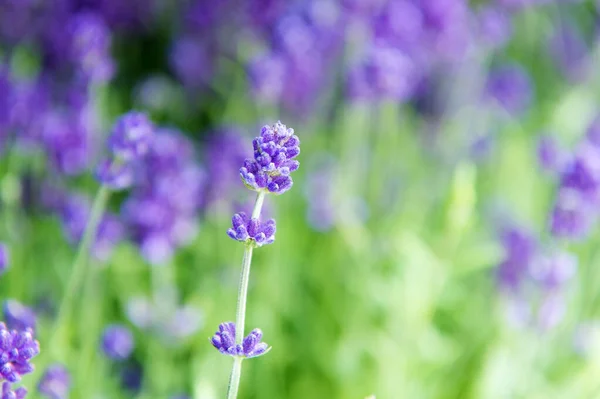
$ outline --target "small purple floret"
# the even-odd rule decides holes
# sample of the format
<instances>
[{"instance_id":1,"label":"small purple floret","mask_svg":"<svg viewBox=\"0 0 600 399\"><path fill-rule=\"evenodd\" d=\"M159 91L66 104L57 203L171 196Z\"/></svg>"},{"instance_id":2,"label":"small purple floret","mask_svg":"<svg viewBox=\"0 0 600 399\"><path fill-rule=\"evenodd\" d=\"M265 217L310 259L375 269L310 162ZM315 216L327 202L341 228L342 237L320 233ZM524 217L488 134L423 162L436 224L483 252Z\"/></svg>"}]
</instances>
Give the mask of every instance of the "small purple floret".
<instances>
[{"instance_id":1,"label":"small purple floret","mask_svg":"<svg viewBox=\"0 0 600 399\"><path fill-rule=\"evenodd\" d=\"M270 348L266 343L261 342L262 336L262 331L257 328L251 331L243 340L241 345L236 345L235 340L236 328L234 322L226 322L219 325L219 329L212 338L211 342L215 348L219 350L223 354L231 356L238 356L248 358L256 357L265 354Z\"/></svg>"},{"instance_id":2,"label":"small purple floret","mask_svg":"<svg viewBox=\"0 0 600 399\"><path fill-rule=\"evenodd\" d=\"M133 336L129 329L120 325L110 325L104 329L102 337L102 349L106 356L115 360L123 360L128 358L134 349L134 343Z\"/></svg>"},{"instance_id":3,"label":"small purple floret","mask_svg":"<svg viewBox=\"0 0 600 399\"><path fill-rule=\"evenodd\" d=\"M3 312L8 328L19 330L24 330L28 328L35 330L36 324L36 313L30 308L13 299L3 301Z\"/></svg>"},{"instance_id":4,"label":"small purple floret","mask_svg":"<svg viewBox=\"0 0 600 399\"><path fill-rule=\"evenodd\" d=\"M4 243L0 242L0 274L2 274L8 270L10 264L9 261L9 253L8 248Z\"/></svg>"},{"instance_id":5,"label":"small purple floret","mask_svg":"<svg viewBox=\"0 0 600 399\"><path fill-rule=\"evenodd\" d=\"M120 117L117 121L114 127L109 141L109 145L115 156L124 160L128 160L137 159L143 155L148 151L154 131L154 126L146 114L141 112L132 111Z\"/></svg>"},{"instance_id":6,"label":"small purple floret","mask_svg":"<svg viewBox=\"0 0 600 399\"><path fill-rule=\"evenodd\" d=\"M298 169L300 163L295 159L300 153L299 138L294 134L294 130L285 126L280 121L271 126L265 125L261 131L261 135L253 140L254 158L247 158L240 170L240 175L245 185L250 189L256 191L267 191L276 194L281 194L290 189L293 184L290 173Z\"/></svg>"},{"instance_id":7,"label":"small purple floret","mask_svg":"<svg viewBox=\"0 0 600 399\"><path fill-rule=\"evenodd\" d=\"M248 218L244 212L238 212L232 218L232 227L226 233L233 239L242 242L252 243L256 247L260 247L274 242L275 238L276 225L275 220L270 219L265 222L261 222L257 219L253 218Z\"/></svg>"},{"instance_id":8,"label":"small purple floret","mask_svg":"<svg viewBox=\"0 0 600 399\"><path fill-rule=\"evenodd\" d=\"M132 165L129 163L119 163L110 160L106 160L101 162L96 171L96 177L98 181L113 190L121 190L131 187L134 181L134 171Z\"/></svg>"},{"instance_id":9,"label":"small purple floret","mask_svg":"<svg viewBox=\"0 0 600 399\"><path fill-rule=\"evenodd\" d=\"M3 399L22 399L26 397L27 393L27 389L23 387L20 387L13 391L12 386L10 382L5 382L2 384L1 397Z\"/></svg>"},{"instance_id":10,"label":"small purple floret","mask_svg":"<svg viewBox=\"0 0 600 399\"><path fill-rule=\"evenodd\" d=\"M0 323L0 377L11 384L19 381L23 375L30 373L34 370L34 366L29 361L38 354L40 350L38 341L33 338L33 329L27 329L23 331L13 330L9 330L4 323Z\"/></svg>"},{"instance_id":11,"label":"small purple floret","mask_svg":"<svg viewBox=\"0 0 600 399\"><path fill-rule=\"evenodd\" d=\"M62 364L53 364L47 368L38 385L38 390L42 396L51 399L67 399L69 396L69 392L71 384L71 378L67 369Z\"/></svg>"}]
</instances>

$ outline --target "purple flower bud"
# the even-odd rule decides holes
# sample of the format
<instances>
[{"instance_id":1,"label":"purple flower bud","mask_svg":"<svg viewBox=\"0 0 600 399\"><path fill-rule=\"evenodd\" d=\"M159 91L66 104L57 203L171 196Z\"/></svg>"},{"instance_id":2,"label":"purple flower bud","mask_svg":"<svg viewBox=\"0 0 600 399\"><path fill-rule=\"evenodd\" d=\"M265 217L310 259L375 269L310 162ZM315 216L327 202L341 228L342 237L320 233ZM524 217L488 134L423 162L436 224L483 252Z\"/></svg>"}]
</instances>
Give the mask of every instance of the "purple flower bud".
<instances>
[{"instance_id":1,"label":"purple flower bud","mask_svg":"<svg viewBox=\"0 0 600 399\"><path fill-rule=\"evenodd\" d=\"M3 311L7 326L11 329L24 330L28 328L35 329L36 325L36 315L34 311L14 299L4 300L3 307Z\"/></svg>"},{"instance_id":2,"label":"purple flower bud","mask_svg":"<svg viewBox=\"0 0 600 399\"><path fill-rule=\"evenodd\" d=\"M96 177L99 182L113 190L120 190L128 188L134 183L134 171L131 163L125 162L119 162L112 160L104 160L98 167L96 173Z\"/></svg>"},{"instance_id":3,"label":"purple flower bud","mask_svg":"<svg viewBox=\"0 0 600 399\"><path fill-rule=\"evenodd\" d=\"M594 209L582 194L576 190L565 188L560 188L557 198L550 216L549 226L551 232L555 237L572 239L573 240L579 240L584 238L588 235L592 225L597 219L598 212Z\"/></svg>"},{"instance_id":4,"label":"purple flower bud","mask_svg":"<svg viewBox=\"0 0 600 399\"><path fill-rule=\"evenodd\" d=\"M9 251L8 248L5 243L0 242L0 275L7 271L10 265L9 255Z\"/></svg>"},{"instance_id":5,"label":"purple flower bud","mask_svg":"<svg viewBox=\"0 0 600 399\"><path fill-rule=\"evenodd\" d=\"M146 114L139 112L132 111L120 117L115 124L109 142L109 146L116 157L127 161L137 159L143 155L148 151L154 132L154 127Z\"/></svg>"},{"instance_id":6,"label":"purple flower bud","mask_svg":"<svg viewBox=\"0 0 600 399\"><path fill-rule=\"evenodd\" d=\"M22 387L20 387L13 391L12 386L10 382L5 382L2 385L1 399L22 399L26 397L27 392L26 388Z\"/></svg>"},{"instance_id":7,"label":"purple flower bud","mask_svg":"<svg viewBox=\"0 0 600 399\"><path fill-rule=\"evenodd\" d=\"M110 56L110 33L106 25L100 15L92 13L81 13L74 16L69 27L69 39L72 40L71 53L74 60L83 76L95 82L105 82L111 79L114 72L114 63Z\"/></svg>"},{"instance_id":8,"label":"purple flower bud","mask_svg":"<svg viewBox=\"0 0 600 399\"><path fill-rule=\"evenodd\" d=\"M523 114L528 108L533 95L531 84L529 77L525 70L520 65L514 64L508 64L492 70L486 86L486 92L499 106L509 113L516 115Z\"/></svg>"},{"instance_id":9,"label":"purple flower bud","mask_svg":"<svg viewBox=\"0 0 600 399\"><path fill-rule=\"evenodd\" d=\"M67 369L63 365L55 363L47 368L38 385L38 390L41 395L49 399L67 399L69 396L69 392L71 384L71 378Z\"/></svg>"},{"instance_id":10,"label":"purple flower bud","mask_svg":"<svg viewBox=\"0 0 600 399\"><path fill-rule=\"evenodd\" d=\"M537 150L539 163L544 170L550 172L557 172L562 171L566 163L567 159L566 155L563 150L557 142L552 136L545 135L539 138Z\"/></svg>"},{"instance_id":11,"label":"purple flower bud","mask_svg":"<svg viewBox=\"0 0 600 399\"><path fill-rule=\"evenodd\" d=\"M129 329L121 325L110 325L104 329L102 340L102 349L106 356L115 360L123 360L129 357L134 348L134 343L133 336Z\"/></svg>"},{"instance_id":12,"label":"purple flower bud","mask_svg":"<svg viewBox=\"0 0 600 399\"><path fill-rule=\"evenodd\" d=\"M253 141L255 149L254 156L254 160L250 159L246 159L243 166L240 170L240 175L246 186L251 189L257 191L265 190L275 194L281 194L290 189L293 183L291 177L289 176L290 172L297 169L299 164L294 158L298 156L300 152L298 137L294 135L294 130L288 128L280 122L270 126L264 126L261 131L261 135Z\"/></svg>"},{"instance_id":13,"label":"purple flower bud","mask_svg":"<svg viewBox=\"0 0 600 399\"><path fill-rule=\"evenodd\" d=\"M273 243L275 239L274 234L275 236L276 225L274 220L270 219L263 223L262 223L257 219L250 219L242 212L234 215L232 219L233 228L230 228L226 233L233 239L242 242L249 243L257 247Z\"/></svg>"},{"instance_id":14,"label":"purple flower bud","mask_svg":"<svg viewBox=\"0 0 600 399\"><path fill-rule=\"evenodd\" d=\"M23 331L13 330L8 330L4 323L0 323L0 375L7 381L13 383L19 381L22 375L28 374L33 371L33 366L29 361L39 353L39 343L33 339L33 330L27 329Z\"/></svg>"},{"instance_id":15,"label":"purple flower bud","mask_svg":"<svg viewBox=\"0 0 600 399\"><path fill-rule=\"evenodd\" d=\"M235 345L235 339L236 329L233 321L219 324L219 329L212 338L211 342L215 348L219 350L223 354L233 356L239 356L247 358L257 357L266 353L270 348L266 343L260 342L262 338L262 331L259 329L252 330L249 335L244 338L241 345Z\"/></svg>"}]
</instances>

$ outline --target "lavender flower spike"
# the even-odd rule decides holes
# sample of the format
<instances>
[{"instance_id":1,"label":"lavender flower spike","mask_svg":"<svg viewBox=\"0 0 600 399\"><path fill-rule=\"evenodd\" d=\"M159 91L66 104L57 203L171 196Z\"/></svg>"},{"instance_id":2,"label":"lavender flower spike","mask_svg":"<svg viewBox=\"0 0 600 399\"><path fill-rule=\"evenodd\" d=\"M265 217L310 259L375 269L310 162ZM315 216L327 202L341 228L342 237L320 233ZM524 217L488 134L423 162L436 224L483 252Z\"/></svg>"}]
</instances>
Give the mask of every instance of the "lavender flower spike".
<instances>
[{"instance_id":1,"label":"lavender flower spike","mask_svg":"<svg viewBox=\"0 0 600 399\"><path fill-rule=\"evenodd\" d=\"M5 381L2 385L1 394L1 398L4 399L24 399L27 394L27 392L26 388L22 387L20 387L13 391L12 388L11 383Z\"/></svg>"},{"instance_id":2,"label":"lavender flower spike","mask_svg":"<svg viewBox=\"0 0 600 399\"><path fill-rule=\"evenodd\" d=\"M11 384L19 381L23 375L30 373L34 370L34 366L29 361L38 354L40 350L38 341L34 340L33 335L33 330L29 329L22 331L12 330L8 330L4 323L0 323L0 377Z\"/></svg>"},{"instance_id":3,"label":"lavender flower spike","mask_svg":"<svg viewBox=\"0 0 600 399\"><path fill-rule=\"evenodd\" d=\"M251 358L263 355L271 349L267 344L261 341L262 335L262 331L257 328L251 331L243 340L242 344L235 344L235 336L236 332L235 323L231 322L227 322L219 324L219 329L212 338L211 342L215 348L219 350L222 354L246 358Z\"/></svg>"},{"instance_id":4,"label":"lavender flower spike","mask_svg":"<svg viewBox=\"0 0 600 399\"><path fill-rule=\"evenodd\" d=\"M253 140L254 152L254 158L248 158L244 161L244 165L240 170L240 175L245 185L251 190L268 192L276 194L282 194L291 188L293 184L290 174L299 168L299 162L295 159L300 152L299 146L300 142L293 129L285 127L280 121L271 126L265 125L261 131L261 135Z\"/></svg>"},{"instance_id":5,"label":"lavender flower spike","mask_svg":"<svg viewBox=\"0 0 600 399\"><path fill-rule=\"evenodd\" d=\"M273 243L275 239L276 224L274 219L270 219L263 223L262 223L256 218L248 218L244 212L240 212L235 214L232 219L232 223L233 227L228 230L227 233L232 239L242 242L250 243L252 245L256 247L260 247L264 245Z\"/></svg>"},{"instance_id":6,"label":"lavender flower spike","mask_svg":"<svg viewBox=\"0 0 600 399\"><path fill-rule=\"evenodd\" d=\"M44 397L50 399L68 399L71 383L71 378L67 369L61 364L56 363L49 366L42 377L38 385L38 392Z\"/></svg>"}]
</instances>

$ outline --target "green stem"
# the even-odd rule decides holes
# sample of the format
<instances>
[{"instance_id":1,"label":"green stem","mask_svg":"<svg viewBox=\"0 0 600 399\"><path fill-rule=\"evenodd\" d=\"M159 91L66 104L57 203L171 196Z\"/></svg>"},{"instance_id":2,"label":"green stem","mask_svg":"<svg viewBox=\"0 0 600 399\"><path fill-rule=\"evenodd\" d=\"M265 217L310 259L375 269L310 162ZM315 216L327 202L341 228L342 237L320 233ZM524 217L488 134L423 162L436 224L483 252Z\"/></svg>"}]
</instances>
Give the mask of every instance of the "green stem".
<instances>
[{"instance_id":1,"label":"green stem","mask_svg":"<svg viewBox=\"0 0 600 399\"><path fill-rule=\"evenodd\" d=\"M237 345L241 345L244 337L245 320L247 297L249 279L253 250L253 245L250 243L245 246L242 264L238 294L236 314L236 320L235 324L236 328L235 340ZM238 391L241 373L241 363L243 358L239 357L235 357L231 373L228 391L228 399L236 399ZM265 192L259 191L257 196L252 213L252 218L259 218L265 198Z\"/></svg>"},{"instance_id":2,"label":"green stem","mask_svg":"<svg viewBox=\"0 0 600 399\"><path fill-rule=\"evenodd\" d=\"M227 399L236 399L238 391L241 374L242 360L244 359L241 357L235 357L230 377Z\"/></svg>"},{"instance_id":3,"label":"green stem","mask_svg":"<svg viewBox=\"0 0 600 399\"><path fill-rule=\"evenodd\" d=\"M76 257L73 264L67 285L58 313L57 317L54 323L53 334L50 340L52 348L56 346L54 341L58 338L58 331L68 320L73 307L73 303L79 291L86 274L90 249L96 237L97 229L104 211L110 195L110 191L108 187L101 185L97 193L92 208L89 219L86 225L83 236L79 244Z\"/></svg>"}]
</instances>

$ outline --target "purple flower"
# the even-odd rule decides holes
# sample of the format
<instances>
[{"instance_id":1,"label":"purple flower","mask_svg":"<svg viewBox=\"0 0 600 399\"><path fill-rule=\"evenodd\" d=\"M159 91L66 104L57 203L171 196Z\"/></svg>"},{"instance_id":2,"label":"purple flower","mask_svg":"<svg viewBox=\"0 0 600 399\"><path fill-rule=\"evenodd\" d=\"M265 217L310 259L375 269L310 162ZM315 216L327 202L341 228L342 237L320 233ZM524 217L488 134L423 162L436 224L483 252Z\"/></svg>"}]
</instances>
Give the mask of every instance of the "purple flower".
<instances>
[{"instance_id":1,"label":"purple flower","mask_svg":"<svg viewBox=\"0 0 600 399\"><path fill-rule=\"evenodd\" d=\"M556 290L561 287L575 275L577 268L577 258L566 252L555 252L540 257L531 264L530 270L531 276L547 290Z\"/></svg>"},{"instance_id":2,"label":"purple flower","mask_svg":"<svg viewBox=\"0 0 600 399\"><path fill-rule=\"evenodd\" d=\"M96 171L96 177L99 182L113 190L122 190L131 187L134 182L134 171L133 166L129 163L123 163L106 160L101 162Z\"/></svg>"},{"instance_id":3,"label":"purple flower","mask_svg":"<svg viewBox=\"0 0 600 399\"><path fill-rule=\"evenodd\" d=\"M38 385L38 390L41 395L49 399L67 399L69 396L69 392L71 384L71 378L69 372L63 365L57 363L51 365L47 368Z\"/></svg>"},{"instance_id":4,"label":"purple flower","mask_svg":"<svg viewBox=\"0 0 600 399\"><path fill-rule=\"evenodd\" d=\"M6 272L10 265L10 261L9 252L7 245L1 242L0 243L0 274L2 274Z\"/></svg>"},{"instance_id":5,"label":"purple flower","mask_svg":"<svg viewBox=\"0 0 600 399\"><path fill-rule=\"evenodd\" d=\"M598 213L581 193L577 190L566 188L561 188L558 193L554 206L551 212L549 224L550 231L555 237L572 239L573 240L579 240L585 238L589 233L593 224L597 219Z\"/></svg>"},{"instance_id":6,"label":"purple flower","mask_svg":"<svg viewBox=\"0 0 600 399\"><path fill-rule=\"evenodd\" d=\"M479 27L479 32L486 43L493 47L501 47L509 40L512 33L512 28L510 19L511 15L505 10L496 6L487 6L478 11L477 15Z\"/></svg>"},{"instance_id":7,"label":"purple flower","mask_svg":"<svg viewBox=\"0 0 600 399\"><path fill-rule=\"evenodd\" d=\"M509 113L515 115L523 114L528 108L532 98L532 89L529 77L525 70L520 65L514 64L507 64L492 70L488 79L486 90L487 93L498 105Z\"/></svg>"},{"instance_id":8,"label":"purple flower","mask_svg":"<svg viewBox=\"0 0 600 399\"><path fill-rule=\"evenodd\" d=\"M53 165L58 171L67 175L75 175L80 173L87 169L90 161L90 138L87 131L80 126L77 122L74 114L55 111L53 110L43 116L43 125L41 133L44 146Z\"/></svg>"},{"instance_id":9,"label":"purple flower","mask_svg":"<svg viewBox=\"0 0 600 399\"><path fill-rule=\"evenodd\" d=\"M497 273L498 282L503 287L513 291L517 290L526 276L531 263L537 251L537 243L534 237L528 232L523 229L514 227L507 230L503 233L502 238L505 253L505 257L502 263L498 266Z\"/></svg>"},{"instance_id":10,"label":"purple flower","mask_svg":"<svg viewBox=\"0 0 600 399\"><path fill-rule=\"evenodd\" d=\"M154 126L146 114L140 112L132 111L119 118L115 124L109 141L109 145L115 157L126 161L138 159L148 151L152 141L154 133Z\"/></svg>"},{"instance_id":11,"label":"purple flower","mask_svg":"<svg viewBox=\"0 0 600 399\"><path fill-rule=\"evenodd\" d=\"M36 328L36 313L30 308L13 299L3 301L3 311L7 326L11 329L22 330L29 328L33 330Z\"/></svg>"},{"instance_id":12,"label":"purple flower","mask_svg":"<svg viewBox=\"0 0 600 399\"><path fill-rule=\"evenodd\" d=\"M33 330L27 329L23 331L13 330L8 330L4 323L0 323L0 376L10 383L14 383L19 381L23 375L30 373L34 370L34 366L29 362L32 358L39 354L39 343L33 337Z\"/></svg>"},{"instance_id":13,"label":"purple flower","mask_svg":"<svg viewBox=\"0 0 600 399\"><path fill-rule=\"evenodd\" d=\"M170 61L172 68L179 79L185 86L193 89L198 88L205 84L209 83L212 73L212 57L208 50L201 40L190 37L184 37L177 40L173 45L170 56Z\"/></svg>"},{"instance_id":14,"label":"purple flower","mask_svg":"<svg viewBox=\"0 0 600 399\"><path fill-rule=\"evenodd\" d=\"M537 150L538 159L539 163L544 170L548 172L559 172L563 170L567 159L567 157L560 145L554 137L548 135L544 135L539 138Z\"/></svg>"},{"instance_id":15,"label":"purple flower","mask_svg":"<svg viewBox=\"0 0 600 399\"><path fill-rule=\"evenodd\" d=\"M249 158L244 161L244 165L240 170L240 174L244 183L249 189L257 191L265 191L277 194L281 194L289 190L293 184L290 174L299 168L299 162L295 159L300 152L299 146L300 142L293 129L285 127L280 121L271 126L265 125L261 131L261 135L253 140L254 152L254 159Z\"/></svg>"},{"instance_id":16,"label":"purple flower","mask_svg":"<svg viewBox=\"0 0 600 399\"><path fill-rule=\"evenodd\" d=\"M275 239L276 224L274 219L270 219L263 223L262 223L257 219L249 219L243 211L235 214L232 219L233 228L230 228L226 233L233 239L242 242L248 243L256 247L260 247L264 245L273 243Z\"/></svg>"},{"instance_id":17,"label":"purple flower","mask_svg":"<svg viewBox=\"0 0 600 399\"><path fill-rule=\"evenodd\" d=\"M72 41L71 50L71 55L73 60L84 77L94 82L105 82L111 79L114 72L114 64L110 56L110 32L100 15L94 13L87 12L78 14L73 17L68 30L69 37Z\"/></svg>"},{"instance_id":18,"label":"purple flower","mask_svg":"<svg viewBox=\"0 0 600 399\"><path fill-rule=\"evenodd\" d=\"M106 356L115 360L123 360L129 357L134 348L134 343L133 336L129 329L121 325L115 325L117 324L107 326L104 331L102 337L102 349Z\"/></svg>"},{"instance_id":19,"label":"purple flower","mask_svg":"<svg viewBox=\"0 0 600 399\"><path fill-rule=\"evenodd\" d=\"M589 59L589 49L577 25L561 19L549 40L548 45L550 54L558 68L568 79L576 79L582 77L582 73L585 72L586 63Z\"/></svg>"},{"instance_id":20,"label":"purple flower","mask_svg":"<svg viewBox=\"0 0 600 399\"><path fill-rule=\"evenodd\" d=\"M27 393L27 392L26 388L22 387L20 387L13 391L12 386L10 382L4 382L2 385L1 398L4 399L22 399L26 397Z\"/></svg>"},{"instance_id":21,"label":"purple flower","mask_svg":"<svg viewBox=\"0 0 600 399\"><path fill-rule=\"evenodd\" d=\"M212 338L211 342L215 348L219 350L223 354L231 356L239 356L247 358L257 357L266 353L271 349L266 343L261 342L262 336L262 331L257 328L251 331L243 340L242 345L235 345L235 338L236 328L234 322L226 322L219 325L219 329Z\"/></svg>"}]
</instances>

